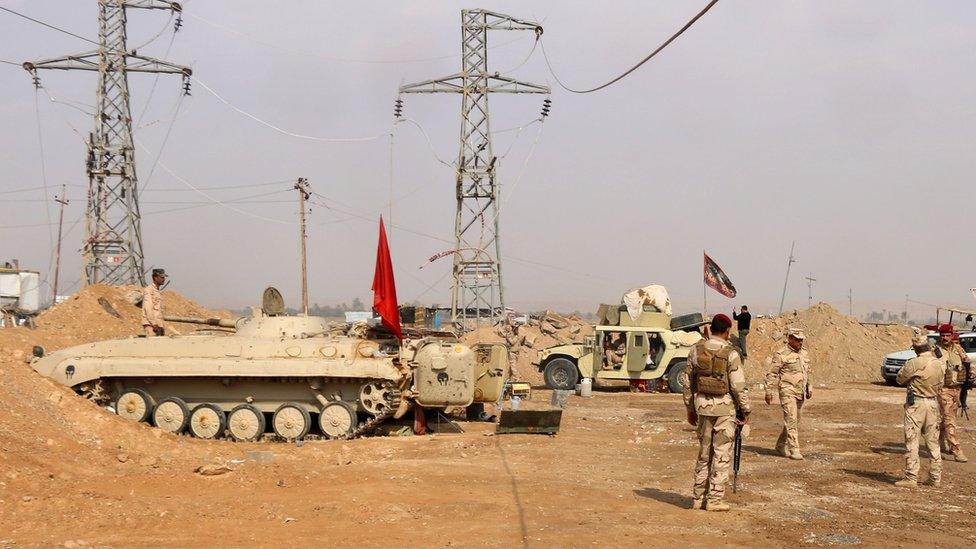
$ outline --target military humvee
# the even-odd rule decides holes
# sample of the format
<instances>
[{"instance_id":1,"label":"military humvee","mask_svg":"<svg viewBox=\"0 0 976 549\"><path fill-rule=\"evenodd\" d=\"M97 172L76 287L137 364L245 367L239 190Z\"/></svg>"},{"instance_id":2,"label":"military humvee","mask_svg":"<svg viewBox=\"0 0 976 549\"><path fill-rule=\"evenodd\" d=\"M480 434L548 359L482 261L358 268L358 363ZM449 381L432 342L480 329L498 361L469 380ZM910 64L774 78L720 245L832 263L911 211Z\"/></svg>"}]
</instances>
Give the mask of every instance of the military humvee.
<instances>
[{"instance_id":1,"label":"military humvee","mask_svg":"<svg viewBox=\"0 0 976 549\"><path fill-rule=\"evenodd\" d=\"M554 389L572 389L583 376L599 380L626 380L634 384L664 378L671 392L682 392L682 375L691 347L701 338L700 327L706 323L700 313L672 317L648 306L635 321L628 315L624 306L601 305L595 332L583 342L550 347L539 351L537 361L533 363L543 374L547 387ZM605 352L611 338L627 338L622 359L619 363L610 363Z\"/></svg>"}]
</instances>

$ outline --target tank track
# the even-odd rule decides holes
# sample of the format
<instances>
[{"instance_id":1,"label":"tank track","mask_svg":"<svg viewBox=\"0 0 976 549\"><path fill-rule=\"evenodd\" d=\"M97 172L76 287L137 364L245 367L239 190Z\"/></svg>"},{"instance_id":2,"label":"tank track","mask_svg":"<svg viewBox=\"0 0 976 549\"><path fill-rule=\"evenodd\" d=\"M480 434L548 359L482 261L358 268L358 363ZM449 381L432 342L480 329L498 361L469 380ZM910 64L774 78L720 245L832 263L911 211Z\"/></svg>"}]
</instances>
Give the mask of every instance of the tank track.
<instances>
[{"instance_id":1,"label":"tank track","mask_svg":"<svg viewBox=\"0 0 976 549\"><path fill-rule=\"evenodd\" d=\"M360 437L371 432L387 419L393 416L398 408L401 396L401 392L393 381L386 381L382 385L389 390L386 399L386 411L374 416L361 424L352 432L343 437L342 440L348 440Z\"/></svg>"}]
</instances>

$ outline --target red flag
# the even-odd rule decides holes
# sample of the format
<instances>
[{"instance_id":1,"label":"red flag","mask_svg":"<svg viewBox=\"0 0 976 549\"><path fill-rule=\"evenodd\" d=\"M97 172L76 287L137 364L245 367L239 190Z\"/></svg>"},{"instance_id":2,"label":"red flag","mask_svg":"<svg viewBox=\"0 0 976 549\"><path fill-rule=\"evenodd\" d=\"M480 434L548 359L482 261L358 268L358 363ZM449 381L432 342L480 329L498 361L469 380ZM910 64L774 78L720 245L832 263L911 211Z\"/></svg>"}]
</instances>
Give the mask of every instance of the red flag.
<instances>
[{"instance_id":1,"label":"red flag","mask_svg":"<svg viewBox=\"0 0 976 549\"><path fill-rule=\"evenodd\" d=\"M736 295L736 290L729 278L719 266L705 253L704 256L704 283L728 298L734 298Z\"/></svg>"},{"instance_id":2,"label":"red flag","mask_svg":"<svg viewBox=\"0 0 976 549\"><path fill-rule=\"evenodd\" d=\"M398 307L393 269L384 223L381 215L379 226L379 237L376 264L372 289L374 294L373 309L381 317L383 325L387 326L396 335L399 340L403 339Z\"/></svg>"}]
</instances>

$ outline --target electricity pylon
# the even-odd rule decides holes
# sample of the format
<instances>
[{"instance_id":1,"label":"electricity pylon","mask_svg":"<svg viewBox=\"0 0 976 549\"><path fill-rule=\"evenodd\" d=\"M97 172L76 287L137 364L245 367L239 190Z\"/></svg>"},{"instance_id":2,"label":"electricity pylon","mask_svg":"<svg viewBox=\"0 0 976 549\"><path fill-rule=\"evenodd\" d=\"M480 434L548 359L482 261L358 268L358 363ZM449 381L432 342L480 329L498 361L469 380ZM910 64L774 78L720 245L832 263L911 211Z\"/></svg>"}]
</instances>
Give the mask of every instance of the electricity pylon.
<instances>
[{"instance_id":1,"label":"electricity pylon","mask_svg":"<svg viewBox=\"0 0 976 549\"><path fill-rule=\"evenodd\" d=\"M504 313L504 305L498 216L499 194L496 177L496 159L492 151L488 98L490 93L537 94L550 94L549 86L525 82L496 73L490 74L488 68L488 30L529 30L535 32L537 40L542 33L541 25L502 14L477 9L461 11L462 65L461 72L446 77L400 86L399 93L461 93L461 116L460 149L456 169L456 208L452 298L452 321L456 328L463 328L473 321L493 320Z\"/></svg>"},{"instance_id":2,"label":"electricity pylon","mask_svg":"<svg viewBox=\"0 0 976 549\"><path fill-rule=\"evenodd\" d=\"M180 28L182 7L179 3L159 0L98 0L99 41L97 49L89 52L22 64L33 75L35 86L41 86L36 72L41 69L94 71L98 73L94 129L87 140L88 154L86 165L89 181L86 210L86 232L83 248L84 278L87 284L103 283L113 285L144 284L144 261L128 80L128 73L182 74L184 93L189 93L190 68L142 55L127 49L127 8L169 10L177 14L175 30Z\"/></svg>"}]
</instances>

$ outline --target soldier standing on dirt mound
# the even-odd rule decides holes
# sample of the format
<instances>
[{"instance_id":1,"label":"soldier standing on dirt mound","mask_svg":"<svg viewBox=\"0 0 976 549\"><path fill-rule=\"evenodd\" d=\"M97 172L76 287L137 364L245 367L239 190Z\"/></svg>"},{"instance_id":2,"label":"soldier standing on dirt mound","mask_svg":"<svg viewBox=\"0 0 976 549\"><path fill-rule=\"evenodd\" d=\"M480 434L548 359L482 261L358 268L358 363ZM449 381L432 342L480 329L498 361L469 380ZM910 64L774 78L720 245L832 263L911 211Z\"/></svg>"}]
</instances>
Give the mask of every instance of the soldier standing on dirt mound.
<instances>
[{"instance_id":1,"label":"soldier standing on dirt mound","mask_svg":"<svg viewBox=\"0 0 976 549\"><path fill-rule=\"evenodd\" d=\"M772 403L774 389L778 387L779 396L784 418L784 427L776 443L776 451L785 457L795 460L804 460L799 448L798 429L803 404L813 396L810 386L810 361L807 351L802 348L805 338L804 331L792 327L789 332L787 344L775 352L769 359L769 367L766 379L765 401L768 405Z\"/></svg>"},{"instance_id":2,"label":"soldier standing on dirt mound","mask_svg":"<svg viewBox=\"0 0 976 549\"><path fill-rule=\"evenodd\" d=\"M952 459L958 462L967 462L968 458L963 454L956 430L956 417L960 404L960 396L961 388L966 380L967 372L966 365L971 361L958 343L952 341L953 327L949 324L941 324L939 328L939 338L938 347L941 352L941 357L945 364L946 369L943 388L938 393L941 417L940 446L943 456L947 459Z\"/></svg>"},{"instance_id":3,"label":"soldier standing on dirt mound","mask_svg":"<svg viewBox=\"0 0 976 549\"><path fill-rule=\"evenodd\" d=\"M737 422L745 424L751 411L746 390L746 382L740 357L729 341L732 322L725 314L718 314L711 320L709 338L698 343L689 354L690 373L684 386L684 397L689 423L696 426L700 445L694 473L693 499L692 508L710 511L728 511L730 506L722 501L733 455L733 444Z\"/></svg>"},{"instance_id":4,"label":"soldier standing on dirt mound","mask_svg":"<svg viewBox=\"0 0 976 549\"><path fill-rule=\"evenodd\" d=\"M165 282L166 276L164 269L152 269L152 282L143 289L142 296L142 325L145 337L163 336L164 334L162 311L162 301L161 288Z\"/></svg>"},{"instance_id":5,"label":"soldier standing on dirt mound","mask_svg":"<svg viewBox=\"0 0 976 549\"><path fill-rule=\"evenodd\" d=\"M905 478L894 483L898 487L915 488L918 484L919 462L919 438L923 440L931 455L928 485L940 486L942 463L939 442L939 433L940 414L937 397L944 382L946 369L944 363L934 355L926 337L917 330L913 340L913 348L918 356L908 361L898 374L896 380L899 385L907 386L904 421L905 441L907 450Z\"/></svg>"}]
</instances>

